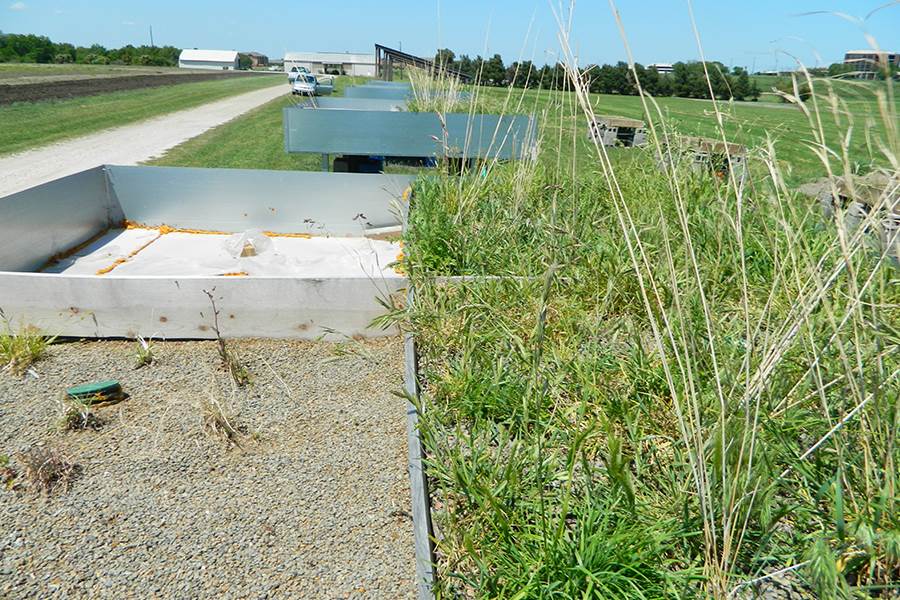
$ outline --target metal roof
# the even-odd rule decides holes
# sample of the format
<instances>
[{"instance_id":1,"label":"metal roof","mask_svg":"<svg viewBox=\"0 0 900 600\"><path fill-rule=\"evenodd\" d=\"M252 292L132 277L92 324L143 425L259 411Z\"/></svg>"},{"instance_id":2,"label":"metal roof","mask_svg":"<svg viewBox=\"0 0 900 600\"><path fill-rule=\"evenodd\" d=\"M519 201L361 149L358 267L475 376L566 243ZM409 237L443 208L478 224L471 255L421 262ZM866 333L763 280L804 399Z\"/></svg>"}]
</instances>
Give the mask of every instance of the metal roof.
<instances>
[{"instance_id":1,"label":"metal roof","mask_svg":"<svg viewBox=\"0 0 900 600\"><path fill-rule=\"evenodd\" d=\"M350 63L353 64L375 64L375 54L342 52L287 52L284 56L284 61L338 64Z\"/></svg>"},{"instance_id":2,"label":"metal roof","mask_svg":"<svg viewBox=\"0 0 900 600\"><path fill-rule=\"evenodd\" d=\"M238 57L238 52L231 50L213 50L191 49L183 49L179 57L180 61L227 62L234 62Z\"/></svg>"}]
</instances>

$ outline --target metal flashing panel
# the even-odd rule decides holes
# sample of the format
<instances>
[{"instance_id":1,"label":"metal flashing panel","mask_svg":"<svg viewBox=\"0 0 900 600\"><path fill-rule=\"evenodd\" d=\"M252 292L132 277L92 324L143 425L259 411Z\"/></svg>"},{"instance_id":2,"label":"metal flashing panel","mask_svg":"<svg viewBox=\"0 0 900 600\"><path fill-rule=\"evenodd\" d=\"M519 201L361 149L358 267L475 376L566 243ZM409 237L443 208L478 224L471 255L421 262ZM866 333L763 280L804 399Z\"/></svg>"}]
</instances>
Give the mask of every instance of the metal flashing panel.
<instances>
[{"instance_id":1,"label":"metal flashing panel","mask_svg":"<svg viewBox=\"0 0 900 600\"><path fill-rule=\"evenodd\" d=\"M350 110L396 111L405 111L407 108L407 100L395 100L371 98L324 97L309 100L303 104L297 105L306 108L316 108Z\"/></svg>"},{"instance_id":2,"label":"metal flashing panel","mask_svg":"<svg viewBox=\"0 0 900 600\"><path fill-rule=\"evenodd\" d=\"M413 179L408 176L309 173L305 172L108 166L90 170L0 198L0 304L14 329L32 325L52 335L83 337L134 337L138 335L175 339L214 338L206 290L215 292L217 304L229 317L219 323L224 336L302 338L389 335L397 330L370 329L369 324L385 310L380 301L406 287L406 279L391 267L400 247L394 242L372 238L399 231L404 193ZM260 251L245 254L240 245L245 236L258 236Z\"/></svg>"},{"instance_id":3,"label":"metal flashing panel","mask_svg":"<svg viewBox=\"0 0 900 600\"><path fill-rule=\"evenodd\" d=\"M362 155L396 157L435 157L444 155L445 139L441 119L436 113L421 113L370 111L310 110L289 107L284 109L285 147L287 152L301 152L337 155ZM446 153L451 157L474 158L519 159L531 156L535 150L536 136L535 118L524 115L507 115L451 113L446 115Z\"/></svg>"},{"instance_id":4,"label":"metal flashing panel","mask_svg":"<svg viewBox=\"0 0 900 600\"><path fill-rule=\"evenodd\" d=\"M344 89L344 96L350 98L370 98L392 100L406 100L412 96L412 92L411 88L384 86L355 86Z\"/></svg>"},{"instance_id":5,"label":"metal flashing panel","mask_svg":"<svg viewBox=\"0 0 900 600\"><path fill-rule=\"evenodd\" d=\"M150 225L165 224L175 228L200 229L234 232L255 228L282 233L347 236L360 235L361 225L358 215L364 214L370 227L377 228L399 225L391 205L411 184L414 177L402 175L382 175L372 179L352 174L331 174L315 172L229 169L109 166L106 171L124 215L130 220Z\"/></svg>"}]
</instances>

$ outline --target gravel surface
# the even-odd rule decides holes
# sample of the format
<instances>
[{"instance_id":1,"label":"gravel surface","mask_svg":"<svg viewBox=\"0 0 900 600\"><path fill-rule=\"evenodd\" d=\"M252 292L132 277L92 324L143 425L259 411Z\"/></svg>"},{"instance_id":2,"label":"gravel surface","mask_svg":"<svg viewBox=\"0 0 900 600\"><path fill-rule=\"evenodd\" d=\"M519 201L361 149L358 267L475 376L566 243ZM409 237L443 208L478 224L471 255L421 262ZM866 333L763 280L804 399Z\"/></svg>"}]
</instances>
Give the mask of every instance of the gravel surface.
<instances>
[{"instance_id":1,"label":"gravel surface","mask_svg":"<svg viewBox=\"0 0 900 600\"><path fill-rule=\"evenodd\" d=\"M290 89L285 79L272 77L272 86L151 119L0 158L0 197L104 164L129 165L147 161L182 143L255 108L288 93Z\"/></svg>"},{"instance_id":2,"label":"gravel surface","mask_svg":"<svg viewBox=\"0 0 900 600\"><path fill-rule=\"evenodd\" d=\"M135 342L78 342L51 346L49 356L34 366L40 378L17 379L0 371L0 454L13 455L12 465L22 472L20 453L40 444L56 447L81 467L67 491L58 488L46 497L34 495L23 481L14 491L0 491L0 598L402 598L414 596L414 549L407 473L404 402L390 393L402 387L402 343L398 337L339 344L295 341L243 340L230 343L254 378L251 385L236 389L220 366L214 341L156 343L154 365L135 370ZM97 431L60 432L54 429L61 389L71 385L105 378L119 379L130 398L95 411L106 423ZM234 418L241 447L203 429L203 398L216 398Z\"/></svg>"}]
</instances>

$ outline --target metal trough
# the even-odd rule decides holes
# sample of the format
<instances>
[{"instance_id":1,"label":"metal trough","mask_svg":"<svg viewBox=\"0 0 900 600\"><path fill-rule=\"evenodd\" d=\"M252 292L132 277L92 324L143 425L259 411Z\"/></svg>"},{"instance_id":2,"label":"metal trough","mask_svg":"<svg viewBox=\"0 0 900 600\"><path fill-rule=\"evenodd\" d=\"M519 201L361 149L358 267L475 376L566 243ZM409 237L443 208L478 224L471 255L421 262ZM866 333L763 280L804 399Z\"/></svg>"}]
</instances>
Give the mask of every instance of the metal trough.
<instances>
[{"instance_id":1,"label":"metal trough","mask_svg":"<svg viewBox=\"0 0 900 600\"><path fill-rule=\"evenodd\" d=\"M323 97L311 99L296 106L315 109L315 108L349 110L395 111L404 111L408 108L406 100L392 100L371 98Z\"/></svg>"},{"instance_id":2,"label":"metal trough","mask_svg":"<svg viewBox=\"0 0 900 600\"><path fill-rule=\"evenodd\" d=\"M278 171L102 166L0 198L0 306L14 329L33 325L50 334L83 337L119 337L152 336L172 339L213 337L209 299L203 290L214 291L223 336L241 337L316 338L320 336L379 335L387 332L367 328L372 319L383 312L378 300L405 287L405 278L389 266L399 250L397 244L377 238L399 229L403 197L413 178L399 175L360 175Z\"/></svg>"},{"instance_id":3,"label":"metal trough","mask_svg":"<svg viewBox=\"0 0 900 600\"><path fill-rule=\"evenodd\" d=\"M536 150L536 123L534 117L525 115L506 115L451 113L444 115L445 130L440 116L434 113L391 112L364 110L311 110L294 107L284 108L285 148L287 152L321 154L327 159L328 155L395 157L400 158L433 158L447 156L456 159L468 159L481 158L506 160L533 157Z\"/></svg>"},{"instance_id":4,"label":"metal trough","mask_svg":"<svg viewBox=\"0 0 900 600\"><path fill-rule=\"evenodd\" d=\"M622 117L606 116L597 118L589 124L589 138L598 142L605 146L611 146L620 145L624 147L639 147L647 144L647 131L643 121Z\"/></svg>"},{"instance_id":5,"label":"metal trough","mask_svg":"<svg viewBox=\"0 0 900 600\"><path fill-rule=\"evenodd\" d=\"M412 89L408 87L386 86L377 85L373 86L362 85L364 86L357 86L349 87L344 90L344 96L348 98L367 98L391 100L405 100L412 97Z\"/></svg>"}]
</instances>

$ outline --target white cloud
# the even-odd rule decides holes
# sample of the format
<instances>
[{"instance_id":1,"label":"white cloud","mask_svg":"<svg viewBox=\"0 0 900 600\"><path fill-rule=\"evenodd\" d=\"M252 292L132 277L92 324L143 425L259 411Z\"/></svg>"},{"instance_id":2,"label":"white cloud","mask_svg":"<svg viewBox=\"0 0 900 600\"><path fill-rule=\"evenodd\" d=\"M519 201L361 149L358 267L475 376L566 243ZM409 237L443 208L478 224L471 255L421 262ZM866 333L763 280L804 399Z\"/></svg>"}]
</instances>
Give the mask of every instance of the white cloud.
<instances>
[{"instance_id":1,"label":"white cloud","mask_svg":"<svg viewBox=\"0 0 900 600\"><path fill-rule=\"evenodd\" d=\"M24 2L19 1L10 5L9 9L13 11L22 11L26 10L27 6Z\"/></svg>"},{"instance_id":2,"label":"white cloud","mask_svg":"<svg viewBox=\"0 0 900 600\"><path fill-rule=\"evenodd\" d=\"M124 26L131 26L135 25L135 22L131 21L123 21L122 24Z\"/></svg>"}]
</instances>

